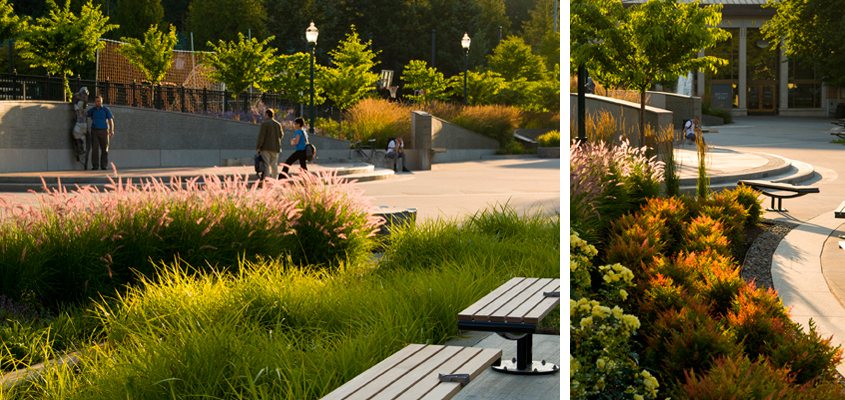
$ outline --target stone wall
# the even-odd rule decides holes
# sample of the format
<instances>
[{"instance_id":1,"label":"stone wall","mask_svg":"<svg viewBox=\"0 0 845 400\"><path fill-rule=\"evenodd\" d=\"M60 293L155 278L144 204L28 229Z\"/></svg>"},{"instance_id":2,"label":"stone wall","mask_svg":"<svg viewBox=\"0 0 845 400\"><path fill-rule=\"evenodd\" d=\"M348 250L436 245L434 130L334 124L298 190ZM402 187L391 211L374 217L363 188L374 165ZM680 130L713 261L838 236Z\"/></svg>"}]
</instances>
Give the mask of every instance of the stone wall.
<instances>
[{"instance_id":1,"label":"stone wall","mask_svg":"<svg viewBox=\"0 0 845 400\"><path fill-rule=\"evenodd\" d=\"M675 131L683 129L683 120L697 118L701 121L702 113L702 107L701 98L682 95L664 92L659 92L647 91L647 105L673 112L673 123Z\"/></svg>"},{"instance_id":2,"label":"stone wall","mask_svg":"<svg viewBox=\"0 0 845 400\"><path fill-rule=\"evenodd\" d=\"M188 114L122 106L108 106L115 116L115 136L110 139L109 159L118 168L161 167L207 167L224 165L224 160L253 157L259 128L256 124ZM75 170L82 169L82 165L76 162L70 135L74 116L70 103L31 101L1 101L0 106L0 172L17 172ZM310 140L318 149L318 158L343 158L349 155L349 141L313 135ZM288 139L283 139L282 160L292 152ZM285 131L286 138L292 137L293 131Z\"/></svg>"},{"instance_id":3,"label":"stone wall","mask_svg":"<svg viewBox=\"0 0 845 400\"><path fill-rule=\"evenodd\" d=\"M413 149L413 156L410 151L406 152L408 159L408 165L413 169L430 170L433 163L455 162L480 159L484 155L494 154L499 147L498 141L460 127L421 111L413 111L411 117L411 125Z\"/></svg>"}]
</instances>

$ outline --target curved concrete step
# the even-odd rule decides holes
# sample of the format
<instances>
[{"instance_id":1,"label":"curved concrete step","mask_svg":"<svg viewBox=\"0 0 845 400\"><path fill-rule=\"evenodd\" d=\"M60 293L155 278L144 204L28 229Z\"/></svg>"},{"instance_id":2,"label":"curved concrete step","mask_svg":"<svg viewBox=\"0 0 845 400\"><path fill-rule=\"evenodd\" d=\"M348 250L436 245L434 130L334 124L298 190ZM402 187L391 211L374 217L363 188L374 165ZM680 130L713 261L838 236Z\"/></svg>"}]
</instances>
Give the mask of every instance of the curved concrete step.
<instances>
[{"instance_id":1,"label":"curved concrete step","mask_svg":"<svg viewBox=\"0 0 845 400\"><path fill-rule=\"evenodd\" d=\"M791 160L779 156L767 155L776 157L784 160L785 164L781 166L778 162L776 166L768 168L762 167L758 170L735 174L716 177L712 177L710 187L711 191L731 190L736 187L738 180L763 179L779 183L784 183L797 184L812 179L815 175L814 168L809 164L803 162ZM679 191L683 194L695 194L696 185L696 180L692 179L684 179Z\"/></svg>"}]
</instances>

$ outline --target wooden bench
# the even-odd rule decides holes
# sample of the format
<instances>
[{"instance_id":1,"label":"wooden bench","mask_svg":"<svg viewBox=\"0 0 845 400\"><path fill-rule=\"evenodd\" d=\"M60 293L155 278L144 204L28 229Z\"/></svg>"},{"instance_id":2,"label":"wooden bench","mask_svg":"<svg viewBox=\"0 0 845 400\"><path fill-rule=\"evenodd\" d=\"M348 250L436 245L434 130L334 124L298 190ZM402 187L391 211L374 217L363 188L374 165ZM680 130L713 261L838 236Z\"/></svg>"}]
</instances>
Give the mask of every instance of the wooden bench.
<instances>
[{"instance_id":1,"label":"wooden bench","mask_svg":"<svg viewBox=\"0 0 845 400\"><path fill-rule=\"evenodd\" d=\"M411 344L359 375L325 396L322 400L383 399L450 399L464 386L475 378L487 367L500 360L502 351L498 349L486 349L469 347Z\"/></svg>"},{"instance_id":2,"label":"wooden bench","mask_svg":"<svg viewBox=\"0 0 845 400\"><path fill-rule=\"evenodd\" d=\"M765 195L771 197L771 207L766 209L766 211L775 211L786 212L787 210L782 208L782 199L793 198L812 193L819 193L819 187L800 186L784 183L778 183L760 180L741 180L737 182L739 184L751 187L756 190L760 191ZM787 195L777 193L778 191L792 193ZM778 207L774 209L776 197L778 201Z\"/></svg>"},{"instance_id":3,"label":"wooden bench","mask_svg":"<svg viewBox=\"0 0 845 400\"><path fill-rule=\"evenodd\" d=\"M492 368L496 371L515 374L547 374L559 371L559 366L543 361L534 361L532 357L532 334L536 332L536 325L560 303L560 279L550 279L514 277L458 314L458 327L462 330L487 331L495 332L508 339L517 341L517 357L509 361L504 361Z\"/></svg>"}]
</instances>

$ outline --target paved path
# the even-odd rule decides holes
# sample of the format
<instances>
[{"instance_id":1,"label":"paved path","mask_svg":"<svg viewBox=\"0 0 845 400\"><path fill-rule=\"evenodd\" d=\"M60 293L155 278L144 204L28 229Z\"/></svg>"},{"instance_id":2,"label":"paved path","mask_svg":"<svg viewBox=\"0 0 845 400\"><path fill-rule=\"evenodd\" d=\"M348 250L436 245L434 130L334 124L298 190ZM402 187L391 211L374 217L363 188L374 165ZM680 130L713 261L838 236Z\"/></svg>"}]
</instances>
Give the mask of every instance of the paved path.
<instances>
[{"instance_id":1,"label":"paved path","mask_svg":"<svg viewBox=\"0 0 845 400\"><path fill-rule=\"evenodd\" d=\"M832 119L787 118L783 117L739 117L734 124L715 127L719 132L704 135L708 144L741 152L770 153L810 164L814 167L818 177L800 184L820 187L820 193L783 201L789 212L766 212L765 218L801 224L784 238L773 257L772 268L773 282L785 306L791 308L791 318L806 328L811 317L824 338L833 335L833 345L845 345L845 306L841 300L845 281L845 251L837 248L838 236L845 220L834 219L833 211L845 198L845 180L839 178L839 174L845 174L845 145L832 143L829 132ZM839 365L839 372L845 374L845 365Z\"/></svg>"}]
</instances>

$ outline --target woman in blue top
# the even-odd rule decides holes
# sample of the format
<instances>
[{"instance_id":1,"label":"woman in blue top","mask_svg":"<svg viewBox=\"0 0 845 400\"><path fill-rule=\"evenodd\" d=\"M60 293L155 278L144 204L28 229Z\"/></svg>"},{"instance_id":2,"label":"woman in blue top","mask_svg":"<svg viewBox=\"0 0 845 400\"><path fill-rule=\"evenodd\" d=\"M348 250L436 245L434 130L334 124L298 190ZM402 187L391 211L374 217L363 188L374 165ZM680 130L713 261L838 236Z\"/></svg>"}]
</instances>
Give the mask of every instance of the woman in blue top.
<instances>
[{"instance_id":1,"label":"woman in blue top","mask_svg":"<svg viewBox=\"0 0 845 400\"><path fill-rule=\"evenodd\" d=\"M282 176L288 177L288 173L289 167L294 161L299 160L301 169L307 172L306 159L306 146L308 142L307 135L303 128L304 124L303 118L296 118L294 122L297 128L294 138L290 142L295 151L288 157L284 164L281 174L279 175L279 179L282 179Z\"/></svg>"}]
</instances>

